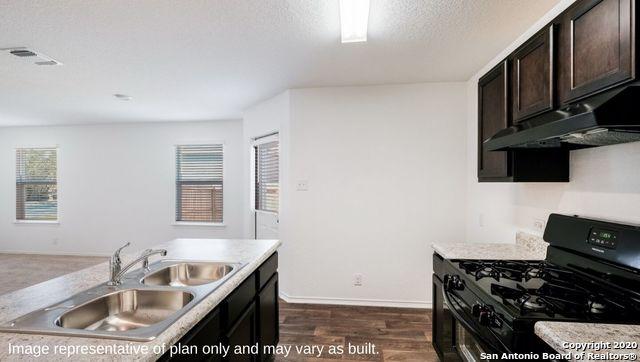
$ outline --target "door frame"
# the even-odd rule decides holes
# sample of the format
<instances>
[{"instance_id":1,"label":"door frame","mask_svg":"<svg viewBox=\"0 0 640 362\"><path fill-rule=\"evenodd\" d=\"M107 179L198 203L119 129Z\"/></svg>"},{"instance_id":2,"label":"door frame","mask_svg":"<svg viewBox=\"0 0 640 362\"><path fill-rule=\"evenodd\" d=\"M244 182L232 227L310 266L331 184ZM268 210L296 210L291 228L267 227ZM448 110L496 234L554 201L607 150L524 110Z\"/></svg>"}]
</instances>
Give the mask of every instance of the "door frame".
<instances>
[{"instance_id":1,"label":"door frame","mask_svg":"<svg viewBox=\"0 0 640 362\"><path fill-rule=\"evenodd\" d=\"M256 170L257 161L255 155L255 150L257 146L270 142L276 141L280 144L279 130L276 130L271 132L252 138L250 153L251 157L250 168L250 209L254 215L253 219L254 225L254 239L257 239L257 219L258 213L273 214L279 215L281 197L279 193L278 212L274 212L259 210L255 209L256 202L255 198L256 194L255 186ZM280 178L281 174L280 169L280 163L278 166L279 188L280 186ZM280 159L281 148L278 149L279 155Z\"/></svg>"}]
</instances>

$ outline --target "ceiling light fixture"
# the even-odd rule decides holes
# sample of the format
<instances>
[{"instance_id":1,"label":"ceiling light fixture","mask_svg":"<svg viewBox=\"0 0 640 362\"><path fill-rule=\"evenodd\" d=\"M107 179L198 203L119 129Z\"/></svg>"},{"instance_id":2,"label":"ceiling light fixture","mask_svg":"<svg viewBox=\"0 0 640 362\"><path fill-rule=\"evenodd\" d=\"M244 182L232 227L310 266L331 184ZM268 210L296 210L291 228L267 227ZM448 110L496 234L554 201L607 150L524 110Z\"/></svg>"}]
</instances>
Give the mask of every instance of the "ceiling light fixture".
<instances>
[{"instance_id":1,"label":"ceiling light fixture","mask_svg":"<svg viewBox=\"0 0 640 362\"><path fill-rule=\"evenodd\" d=\"M114 98L115 97L120 100L125 101L129 101L133 99L133 97L128 95L122 94L114 94Z\"/></svg>"},{"instance_id":2,"label":"ceiling light fixture","mask_svg":"<svg viewBox=\"0 0 640 362\"><path fill-rule=\"evenodd\" d=\"M13 47L11 48L0 48L0 51L8 51L10 54L23 59L31 60L34 64L39 65L62 65L62 63L38 51L24 47Z\"/></svg>"},{"instance_id":3,"label":"ceiling light fixture","mask_svg":"<svg viewBox=\"0 0 640 362\"><path fill-rule=\"evenodd\" d=\"M367 42L367 31L369 14L370 0L340 0L341 37L342 43L361 42Z\"/></svg>"}]
</instances>

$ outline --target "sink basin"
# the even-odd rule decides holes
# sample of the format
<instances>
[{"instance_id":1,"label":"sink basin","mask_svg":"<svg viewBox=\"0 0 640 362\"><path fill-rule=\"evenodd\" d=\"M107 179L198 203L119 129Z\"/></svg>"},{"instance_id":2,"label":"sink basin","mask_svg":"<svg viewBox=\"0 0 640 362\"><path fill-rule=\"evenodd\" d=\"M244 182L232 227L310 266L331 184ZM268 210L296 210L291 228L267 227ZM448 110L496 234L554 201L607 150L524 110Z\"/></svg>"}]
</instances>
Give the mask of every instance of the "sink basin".
<instances>
[{"instance_id":1,"label":"sink basin","mask_svg":"<svg viewBox=\"0 0 640 362\"><path fill-rule=\"evenodd\" d=\"M0 324L0 332L43 334L113 339L146 342L154 339L205 298L222 285L230 277L243 268L244 264L240 263L199 261L189 260L161 260L149 265L150 271L140 268L124 275L121 285L111 286L104 283L78 293L64 300L21 316L4 324Z\"/></svg>"},{"instance_id":2,"label":"sink basin","mask_svg":"<svg viewBox=\"0 0 640 362\"><path fill-rule=\"evenodd\" d=\"M148 275L142 279L142 283L146 285L159 286L174 286L178 287L189 286L196 286L211 283L222 279L233 271L234 266L226 263L212 262L180 262L163 268Z\"/></svg>"},{"instance_id":3,"label":"sink basin","mask_svg":"<svg viewBox=\"0 0 640 362\"><path fill-rule=\"evenodd\" d=\"M163 321L189 303L194 298L193 294L184 291L140 289L128 289L105 295L73 308L61 315L56 322L57 326L64 328L81 329L91 331L99 331L122 332L149 326Z\"/></svg>"}]
</instances>

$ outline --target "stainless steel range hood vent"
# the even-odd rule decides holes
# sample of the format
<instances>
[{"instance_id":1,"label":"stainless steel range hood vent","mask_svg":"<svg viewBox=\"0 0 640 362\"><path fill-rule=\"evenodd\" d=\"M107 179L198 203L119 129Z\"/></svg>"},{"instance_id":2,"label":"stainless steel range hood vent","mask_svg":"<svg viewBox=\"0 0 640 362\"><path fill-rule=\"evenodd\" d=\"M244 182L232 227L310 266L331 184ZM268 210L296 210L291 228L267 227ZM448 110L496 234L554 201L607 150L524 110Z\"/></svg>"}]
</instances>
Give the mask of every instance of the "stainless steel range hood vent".
<instances>
[{"instance_id":1,"label":"stainless steel range hood vent","mask_svg":"<svg viewBox=\"0 0 640 362\"><path fill-rule=\"evenodd\" d=\"M484 148L490 151L516 149L561 147L565 144L572 148L592 147L640 141L640 83L636 82L625 86L614 89L580 101L555 111L551 111L520 122L511 127L502 130L484 142Z\"/></svg>"}]
</instances>

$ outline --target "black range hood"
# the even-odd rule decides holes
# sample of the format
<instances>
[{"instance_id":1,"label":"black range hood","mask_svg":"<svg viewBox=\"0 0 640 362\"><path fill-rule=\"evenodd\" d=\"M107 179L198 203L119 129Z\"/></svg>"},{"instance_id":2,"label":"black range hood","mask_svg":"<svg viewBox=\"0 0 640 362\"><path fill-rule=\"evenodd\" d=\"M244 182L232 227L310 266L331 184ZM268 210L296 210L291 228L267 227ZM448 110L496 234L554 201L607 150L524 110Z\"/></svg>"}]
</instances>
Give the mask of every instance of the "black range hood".
<instances>
[{"instance_id":1,"label":"black range hood","mask_svg":"<svg viewBox=\"0 0 640 362\"><path fill-rule=\"evenodd\" d=\"M567 146L573 149L578 148L591 147L638 141L640 141L640 81L631 84L601 93L554 111L550 111L523 121L500 131L484 142L485 150L492 151L529 148L551 148Z\"/></svg>"}]
</instances>

